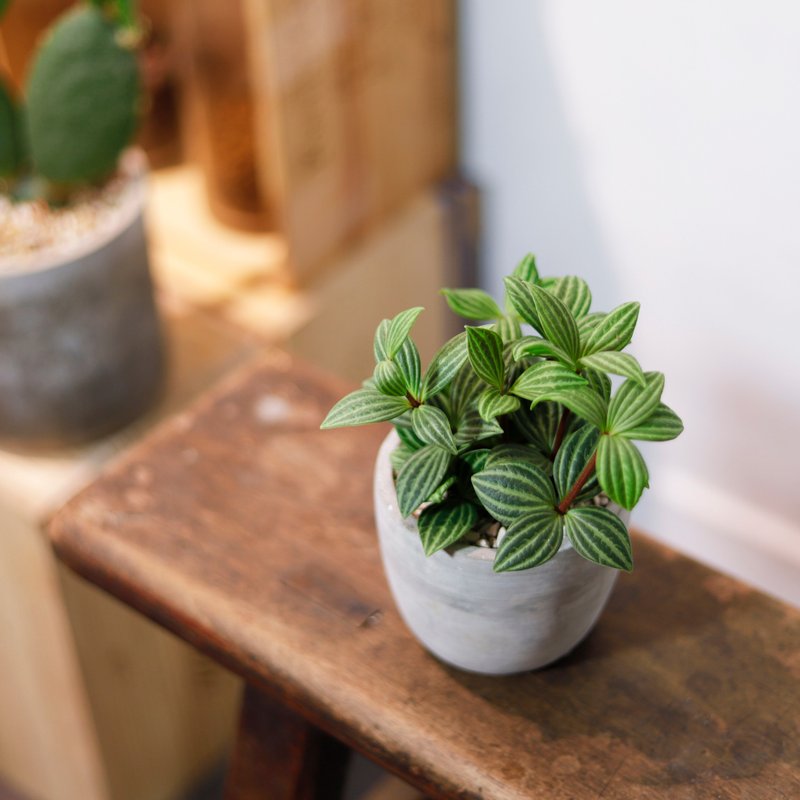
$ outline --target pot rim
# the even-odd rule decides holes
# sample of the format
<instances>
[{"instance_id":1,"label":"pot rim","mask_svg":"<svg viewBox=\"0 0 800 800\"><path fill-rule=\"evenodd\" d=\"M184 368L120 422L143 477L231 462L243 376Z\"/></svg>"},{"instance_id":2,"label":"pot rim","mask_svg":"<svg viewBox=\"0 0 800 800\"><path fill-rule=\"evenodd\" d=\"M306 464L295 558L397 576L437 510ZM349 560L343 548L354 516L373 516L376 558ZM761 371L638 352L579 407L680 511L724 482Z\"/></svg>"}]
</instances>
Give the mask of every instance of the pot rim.
<instances>
[{"instance_id":1,"label":"pot rim","mask_svg":"<svg viewBox=\"0 0 800 800\"><path fill-rule=\"evenodd\" d=\"M71 245L61 248L57 242L27 255L13 254L0 257L0 281L18 279L58 269L104 247L132 225L143 212L146 194L147 158L140 148L134 147L124 151L119 163L130 172L122 175L125 183L121 192L119 206L105 223L91 230Z\"/></svg>"}]
</instances>

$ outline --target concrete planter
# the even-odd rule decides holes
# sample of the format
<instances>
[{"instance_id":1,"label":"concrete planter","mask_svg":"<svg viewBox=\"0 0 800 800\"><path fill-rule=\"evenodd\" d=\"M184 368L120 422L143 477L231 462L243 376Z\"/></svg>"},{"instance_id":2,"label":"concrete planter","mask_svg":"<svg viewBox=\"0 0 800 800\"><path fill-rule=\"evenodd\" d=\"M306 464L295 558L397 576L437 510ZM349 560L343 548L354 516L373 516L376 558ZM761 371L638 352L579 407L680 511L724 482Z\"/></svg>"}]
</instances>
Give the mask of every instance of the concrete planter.
<instances>
[{"instance_id":1,"label":"concrete planter","mask_svg":"<svg viewBox=\"0 0 800 800\"><path fill-rule=\"evenodd\" d=\"M393 432L382 444L376 463L374 485L376 521L384 567L396 604L406 624L425 647L442 660L467 671L499 675L540 668L571 651L593 628L617 579L617 571L591 563L577 554L566 540L558 554L548 563L528 571L495 574L492 570L493 550L466 545L450 554L442 550L429 558L424 555L414 518L400 518L389 455L399 441Z\"/></svg>"},{"instance_id":2,"label":"concrete planter","mask_svg":"<svg viewBox=\"0 0 800 800\"><path fill-rule=\"evenodd\" d=\"M79 443L115 430L134 419L152 403L160 387L163 369L162 343L149 268L143 219L144 177L139 174L113 227L81 240L80 248L60 257L45 253L16 271L11 263L0 264L0 441L6 445L38 448Z\"/></svg>"}]
</instances>

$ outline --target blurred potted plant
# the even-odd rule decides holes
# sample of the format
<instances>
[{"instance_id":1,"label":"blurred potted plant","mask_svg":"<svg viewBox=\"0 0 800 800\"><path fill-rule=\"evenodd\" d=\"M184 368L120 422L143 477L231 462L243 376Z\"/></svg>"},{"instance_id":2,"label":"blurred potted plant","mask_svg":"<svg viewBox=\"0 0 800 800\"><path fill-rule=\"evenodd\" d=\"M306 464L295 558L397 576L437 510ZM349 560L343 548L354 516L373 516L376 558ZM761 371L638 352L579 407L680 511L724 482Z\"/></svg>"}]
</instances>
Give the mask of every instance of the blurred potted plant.
<instances>
[{"instance_id":1,"label":"blurred potted plant","mask_svg":"<svg viewBox=\"0 0 800 800\"><path fill-rule=\"evenodd\" d=\"M681 419L660 400L665 380L660 372L644 372L632 355L621 352L630 342L638 317L639 303L626 303L608 313L590 313L590 289L580 277L540 278L533 256L527 256L507 280L506 313L487 294L477 289L443 290L452 309L467 319L492 323L470 326L439 349L423 377L418 352L409 334L421 308L410 309L380 323L374 341L376 368L367 383L335 404L322 425L323 429L391 420L395 429L380 448L375 471L375 512L384 567L399 610L412 631L432 653L461 668L495 675L542 667L570 651L593 628L619 572L633 569L627 517L648 484L648 470L633 440L667 441L682 432ZM610 374L625 379L613 394ZM528 323L538 335L523 335L522 325Z\"/></svg>"},{"instance_id":2,"label":"blurred potted plant","mask_svg":"<svg viewBox=\"0 0 800 800\"><path fill-rule=\"evenodd\" d=\"M162 345L149 268L143 220L145 161L140 151L126 150L136 130L141 103L139 70L135 50L140 38L131 0L100 0L79 4L58 18L42 39L26 77L24 97L16 97L0 75L0 440L15 445L50 445L84 441L117 428L140 414L155 397L162 375Z\"/></svg>"}]
</instances>

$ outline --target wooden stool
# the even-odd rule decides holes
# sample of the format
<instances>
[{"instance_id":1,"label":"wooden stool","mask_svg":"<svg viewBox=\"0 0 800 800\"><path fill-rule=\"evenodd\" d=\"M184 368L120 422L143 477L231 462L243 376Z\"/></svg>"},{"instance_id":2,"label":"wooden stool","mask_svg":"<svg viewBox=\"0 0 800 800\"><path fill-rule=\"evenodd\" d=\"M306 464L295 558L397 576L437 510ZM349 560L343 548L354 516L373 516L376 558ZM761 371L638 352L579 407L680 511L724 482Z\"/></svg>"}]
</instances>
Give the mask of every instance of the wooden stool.
<instances>
[{"instance_id":1,"label":"wooden stool","mask_svg":"<svg viewBox=\"0 0 800 800\"><path fill-rule=\"evenodd\" d=\"M723 798L746 797L752 800L800 796L800 613L635 534L636 572L622 576L596 631L569 656L546 670L495 679L456 671L430 657L408 633L392 603L380 565L372 517L371 472L382 426L320 433L322 414L348 387L276 355L233 376L132 451L55 517L50 530L57 552L74 569L246 679L248 685L227 793L229 798L333 798L341 781L342 744L358 750L434 798Z\"/></svg>"}]
</instances>

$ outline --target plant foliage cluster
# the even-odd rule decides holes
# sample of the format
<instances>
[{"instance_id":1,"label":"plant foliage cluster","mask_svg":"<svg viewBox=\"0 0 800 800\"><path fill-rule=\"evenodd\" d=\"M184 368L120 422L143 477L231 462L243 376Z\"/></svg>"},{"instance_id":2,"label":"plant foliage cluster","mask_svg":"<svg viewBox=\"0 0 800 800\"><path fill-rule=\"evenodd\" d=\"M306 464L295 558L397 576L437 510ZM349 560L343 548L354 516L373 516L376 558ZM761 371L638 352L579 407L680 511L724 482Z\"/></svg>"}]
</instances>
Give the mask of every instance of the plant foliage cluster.
<instances>
[{"instance_id":1,"label":"plant foliage cluster","mask_svg":"<svg viewBox=\"0 0 800 800\"><path fill-rule=\"evenodd\" d=\"M546 562L558 552L565 534L578 554L598 564L629 571L633 565L627 528L615 513L593 501L601 492L624 509L632 509L648 484L648 470L634 440L661 441L675 438L683 429L679 417L660 400L665 380L660 372L644 372L635 358L623 351L632 339L640 304L628 301L607 313L591 312L591 289L579 277L540 278L533 255L527 255L506 280L505 311L486 293L477 289L442 290L451 309L473 323L438 350L424 375L410 331L422 308L412 308L380 323L373 342L376 364L372 378L335 405L322 424L323 429L392 420L401 441L392 454L400 513L405 517L424 505L417 523L426 555L455 545L483 522L494 519L507 528L494 559L495 572L527 569ZM610 374L623 379L614 393Z\"/></svg>"},{"instance_id":2,"label":"plant foliage cluster","mask_svg":"<svg viewBox=\"0 0 800 800\"><path fill-rule=\"evenodd\" d=\"M115 170L121 152L131 141L138 122L141 93L139 70L134 50L139 38L132 0L94 0L78 5L61 16L46 33L27 74L23 98L16 95L0 74L0 187L14 199L25 200L39 198L62 202L74 188L104 180ZM0 18L8 4L0 0Z\"/></svg>"}]
</instances>

